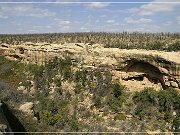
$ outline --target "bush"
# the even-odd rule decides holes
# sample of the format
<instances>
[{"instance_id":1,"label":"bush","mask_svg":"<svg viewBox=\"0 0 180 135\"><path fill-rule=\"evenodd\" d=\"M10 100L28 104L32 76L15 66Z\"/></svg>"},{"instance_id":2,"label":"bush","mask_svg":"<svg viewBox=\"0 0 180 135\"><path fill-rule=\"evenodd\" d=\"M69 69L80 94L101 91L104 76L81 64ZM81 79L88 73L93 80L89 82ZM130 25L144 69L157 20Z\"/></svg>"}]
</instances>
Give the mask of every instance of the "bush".
<instances>
[{"instance_id":1,"label":"bush","mask_svg":"<svg viewBox=\"0 0 180 135\"><path fill-rule=\"evenodd\" d=\"M61 87L62 81L61 83L61 79L57 78L54 80L54 81L57 87Z\"/></svg>"},{"instance_id":2,"label":"bush","mask_svg":"<svg viewBox=\"0 0 180 135\"><path fill-rule=\"evenodd\" d=\"M79 70L75 72L75 82L81 82L81 83L84 87L86 82L87 71L86 70L82 70L82 71Z\"/></svg>"},{"instance_id":3,"label":"bush","mask_svg":"<svg viewBox=\"0 0 180 135\"><path fill-rule=\"evenodd\" d=\"M117 98L121 96L122 94L122 90L124 90L124 86L121 85L117 83L113 84L113 94L115 98Z\"/></svg>"},{"instance_id":4,"label":"bush","mask_svg":"<svg viewBox=\"0 0 180 135\"><path fill-rule=\"evenodd\" d=\"M75 84L75 92L76 94L80 94L82 90L82 84L78 82Z\"/></svg>"},{"instance_id":5,"label":"bush","mask_svg":"<svg viewBox=\"0 0 180 135\"><path fill-rule=\"evenodd\" d=\"M74 131L78 131L79 127L79 125L78 121L76 117L73 117L70 121L70 125L72 130Z\"/></svg>"},{"instance_id":6,"label":"bush","mask_svg":"<svg viewBox=\"0 0 180 135\"><path fill-rule=\"evenodd\" d=\"M158 110L159 113L164 113L164 120L168 122L172 122L173 120L174 119L172 114L173 110L179 110L179 103L180 97L178 93L175 89L170 89L162 90L158 92L151 88L145 88L144 90L140 92L136 92L133 97L133 100L136 105L135 114L139 116L141 119L148 115L150 116L155 113L155 110Z\"/></svg>"},{"instance_id":7,"label":"bush","mask_svg":"<svg viewBox=\"0 0 180 135\"><path fill-rule=\"evenodd\" d=\"M120 111L124 101L124 97L123 92L125 88L125 86L122 86L122 85L118 83L114 83L114 85L113 83L111 87L112 93L112 95L108 96L107 102L108 100L108 105L112 111L117 112L119 112Z\"/></svg>"},{"instance_id":8,"label":"bush","mask_svg":"<svg viewBox=\"0 0 180 135\"><path fill-rule=\"evenodd\" d=\"M58 123L62 120L62 117L60 113L54 115L50 112L46 111L41 111L40 114L40 120L48 124L49 125L53 126Z\"/></svg>"},{"instance_id":9,"label":"bush","mask_svg":"<svg viewBox=\"0 0 180 135\"><path fill-rule=\"evenodd\" d=\"M121 96L117 98L116 98L112 96L113 97L109 97L108 102L108 104L110 108L113 112L119 112L120 111L124 101L124 97L122 96Z\"/></svg>"},{"instance_id":10,"label":"bush","mask_svg":"<svg viewBox=\"0 0 180 135\"><path fill-rule=\"evenodd\" d=\"M94 100L94 106L98 108L102 107L101 106L101 98L98 96L96 96Z\"/></svg>"},{"instance_id":11,"label":"bush","mask_svg":"<svg viewBox=\"0 0 180 135\"><path fill-rule=\"evenodd\" d=\"M163 91L160 91L158 96L159 100L160 111L171 111L173 108L173 99L174 101L173 97L170 92L166 90L161 90Z\"/></svg>"},{"instance_id":12,"label":"bush","mask_svg":"<svg viewBox=\"0 0 180 135\"><path fill-rule=\"evenodd\" d=\"M124 113L121 113L117 114L114 118L114 120L123 120L123 121L126 119L126 115Z\"/></svg>"},{"instance_id":13,"label":"bush","mask_svg":"<svg viewBox=\"0 0 180 135\"><path fill-rule=\"evenodd\" d=\"M180 96L177 90L170 88L168 89L159 91L158 97L159 99L160 110L163 111L169 111L173 109L177 110L180 109L180 101L179 103L180 99Z\"/></svg>"},{"instance_id":14,"label":"bush","mask_svg":"<svg viewBox=\"0 0 180 135\"><path fill-rule=\"evenodd\" d=\"M63 74L64 80L69 80L73 77L72 76L71 68L66 68L63 70Z\"/></svg>"},{"instance_id":15,"label":"bush","mask_svg":"<svg viewBox=\"0 0 180 135\"><path fill-rule=\"evenodd\" d=\"M145 104L147 103L151 103L155 105L159 104L157 103L158 101L158 92L152 88L145 88L144 90L140 92L136 92L133 97L133 101L136 103L141 102Z\"/></svg>"},{"instance_id":16,"label":"bush","mask_svg":"<svg viewBox=\"0 0 180 135\"><path fill-rule=\"evenodd\" d=\"M174 119L172 113L170 112L165 112L164 116L164 120L167 122L171 123L173 120Z\"/></svg>"}]
</instances>

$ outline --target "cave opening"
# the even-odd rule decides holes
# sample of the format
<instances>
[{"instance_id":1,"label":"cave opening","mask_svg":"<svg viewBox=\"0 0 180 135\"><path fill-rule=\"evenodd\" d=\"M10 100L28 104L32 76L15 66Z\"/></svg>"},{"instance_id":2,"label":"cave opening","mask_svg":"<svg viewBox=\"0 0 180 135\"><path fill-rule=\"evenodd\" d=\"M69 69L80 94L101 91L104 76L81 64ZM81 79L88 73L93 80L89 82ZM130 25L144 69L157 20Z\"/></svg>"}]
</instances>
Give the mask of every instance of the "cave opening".
<instances>
[{"instance_id":1,"label":"cave opening","mask_svg":"<svg viewBox=\"0 0 180 135\"><path fill-rule=\"evenodd\" d=\"M166 89L166 87L164 83L163 76L163 75L158 68L158 67L155 66L147 62L135 60L133 60L129 61L129 64L125 67L124 67L123 71L125 71L127 73L131 72L135 72L141 75L137 75L130 77L127 79L125 80L131 80L142 81L146 81L145 78L153 84L157 84L160 83L163 89Z\"/></svg>"}]
</instances>

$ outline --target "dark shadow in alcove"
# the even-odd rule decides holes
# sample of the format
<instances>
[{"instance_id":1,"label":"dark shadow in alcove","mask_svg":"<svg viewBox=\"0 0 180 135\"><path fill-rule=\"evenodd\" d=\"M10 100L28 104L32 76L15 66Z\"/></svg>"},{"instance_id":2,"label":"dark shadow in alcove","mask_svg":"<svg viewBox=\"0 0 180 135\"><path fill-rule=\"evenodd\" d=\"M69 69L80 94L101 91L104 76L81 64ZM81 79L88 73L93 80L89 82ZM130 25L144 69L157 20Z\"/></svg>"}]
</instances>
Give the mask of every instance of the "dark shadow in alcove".
<instances>
[{"instance_id":1,"label":"dark shadow in alcove","mask_svg":"<svg viewBox=\"0 0 180 135\"><path fill-rule=\"evenodd\" d=\"M163 79L163 75L159 69L155 66L149 63L144 61L140 61L135 59L132 60L130 60L128 65L124 67L123 71L127 72L131 72L144 73L144 76L148 78L149 80L150 81L156 84L159 82L160 82L163 88L164 89L168 88L166 87L164 82ZM137 78L140 79L142 78Z\"/></svg>"},{"instance_id":2,"label":"dark shadow in alcove","mask_svg":"<svg viewBox=\"0 0 180 135\"><path fill-rule=\"evenodd\" d=\"M3 102L2 101L2 106L3 112L12 130L12 132L20 132L18 133L13 133L16 135L20 134L25 135L28 133L25 133L26 131L24 127L15 115L13 115L11 111L9 109L7 105ZM20 133L21 132L23 133Z\"/></svg>"}]
</instances>

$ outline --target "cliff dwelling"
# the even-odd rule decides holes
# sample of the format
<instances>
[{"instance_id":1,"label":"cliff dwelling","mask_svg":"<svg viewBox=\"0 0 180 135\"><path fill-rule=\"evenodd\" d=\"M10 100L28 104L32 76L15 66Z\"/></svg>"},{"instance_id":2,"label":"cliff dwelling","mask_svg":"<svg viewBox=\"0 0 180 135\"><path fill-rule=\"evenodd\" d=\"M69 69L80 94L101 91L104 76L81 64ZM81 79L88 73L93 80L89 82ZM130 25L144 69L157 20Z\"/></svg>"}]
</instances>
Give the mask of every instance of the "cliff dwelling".
<instances>
[{"instance_id":1,"label":"cliff dwelling","mask_svg":"<svg viewBox=\"0 0 180 135\"><path fill-rule=\"evenodd\" d=\"M134 60L130 60L128 65L124 67L121 79L121 82L126 85L127 88L139 91L140 90L144 89L144 87L152 87L159 90L160 89L165 89L166 87L163 79L164 75L157 67L147 62Z\"/></svg>"}]
</instances>

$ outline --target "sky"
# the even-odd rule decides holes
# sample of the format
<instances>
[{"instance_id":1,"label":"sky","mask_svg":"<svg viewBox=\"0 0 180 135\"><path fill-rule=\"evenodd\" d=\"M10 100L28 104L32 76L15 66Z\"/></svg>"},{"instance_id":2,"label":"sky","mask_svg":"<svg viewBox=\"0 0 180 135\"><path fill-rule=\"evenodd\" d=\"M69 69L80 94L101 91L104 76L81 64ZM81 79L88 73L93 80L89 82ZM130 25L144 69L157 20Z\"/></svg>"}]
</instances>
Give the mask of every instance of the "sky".
<instances>
[{"instance_id":1,"label":"sky","mask_svg":"<svg viewBox=\"0 0 180 135\"><path fill-rule=\"evenodd\" d=\"M10 0L0 0L0 34L17 34L40 33L47 33L70 32L121 32L125 31L132 32L149 32L153 33L160 32L180 32L180 0L115 0L62 0ZM127 3L115 3L117 2L129 2ZM10 3L12 2L20 2L18 3ZM62 3L64 2L71 2L69 3ZM56 2L54 3L48 3L49 2ZM40 3L45 1L46 3ZM27 2L29 3L22 3ZM138 2L140 3L133 3Z\"/></svg>"}]
</instances>

